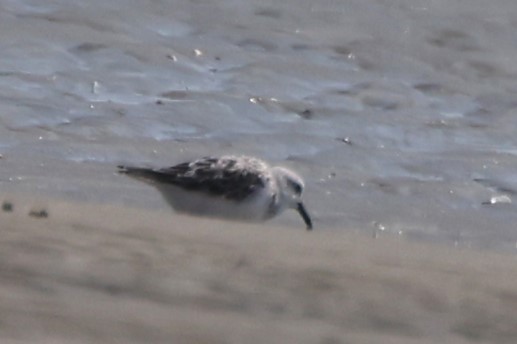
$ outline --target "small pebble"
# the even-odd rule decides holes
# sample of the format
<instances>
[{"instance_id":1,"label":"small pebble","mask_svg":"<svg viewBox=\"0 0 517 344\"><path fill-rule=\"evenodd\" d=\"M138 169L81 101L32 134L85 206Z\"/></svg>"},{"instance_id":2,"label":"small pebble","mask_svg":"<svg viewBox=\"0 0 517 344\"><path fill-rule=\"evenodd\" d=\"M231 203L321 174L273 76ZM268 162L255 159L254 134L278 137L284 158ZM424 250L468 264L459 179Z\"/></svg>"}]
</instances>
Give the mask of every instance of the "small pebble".
<instances>
[{"instance_id":1,"label":"small pebble","mask_svg":"<svg viewBox=\"0 0 517 344\"><path fill-rule=\"evenodd\" d=\"M348 137L342 137L340 138L336 138L336 140L344 143L350 145L352 145L352 142L350 138Z\"/></svg>"},{"instance_id":2,"label":"small pebble","mask_svg":"<svg viewBox=\"0 0 517 344\"><path fill-rule=\"evenodd\" d=\"M497 195L499 196L495 196L491 197L489 201L482 202L483 205L487 205L506 204L510 204L512 203L512 199L507 195Z\"/></svg>"},{"instance_id":3,"label":"small pebble","mask_svg":"<svg viewBox=\"0 0 517 344\"><path fill-rule=\"evenodd\" d=\"M29 216L37 218L46 218L49 216L48 212L44 209L40 209L42 210L32 210L29 212Z\"/></svg>"},{"instance_id":4,"label":"small pebble","mask_svg":"<svg viewBox=\"0 0 517 344\"><path fill-rule=\"evenodd\" d=\"M2 205L2 210L5 212L12 212L13 210L13 204L11 202L5 201L4 201Z\"/></svg>"},{"instance_id":5,"label":"small pebble","mask_svg":"<svg viewBox=\"0 0 517 344\"><path fill-rule=\"evenodd\" d=\"M175 55L171 54L167 54L166 57L174 62L177 62L177 57Z\"/></svg>"},{"instance_id":6,"label":"small pebble","mask_svg":"<svg viewBox=\"0 0 517 344\"><path fill-rule=\"evenodd\" d=\"M313 111L309 109L306 109L298 113L302 118L307 119L308 119L312 118L313 114Z\"/></svg>"}]
</instances>

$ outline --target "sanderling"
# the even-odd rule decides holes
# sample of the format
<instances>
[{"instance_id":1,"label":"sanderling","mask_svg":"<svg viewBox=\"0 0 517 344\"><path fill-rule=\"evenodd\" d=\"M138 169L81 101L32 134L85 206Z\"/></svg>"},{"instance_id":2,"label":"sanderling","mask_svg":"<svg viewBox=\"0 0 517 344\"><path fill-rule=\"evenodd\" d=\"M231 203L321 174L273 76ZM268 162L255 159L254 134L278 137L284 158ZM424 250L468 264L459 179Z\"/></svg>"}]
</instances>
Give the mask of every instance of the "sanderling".
<instances>
[{"instance_id":1,"label":"sanderling","mask_svg":"<svg viewBox=\"0 0 517 344\"><path fill-rule=\"evenodd\" d=\"M302 202L302 196L304 185L302 178L289 169L281 167L271 167L263 161L252 157L240 156L224 156L220 157L205 157L194 161L182 163L171 167L157 169L144 167L118 166L120 173L142 180L156 187L161 193L167 202L177 211L198 215L240 220L255 221L264 221L279 214L284 210L289 208L296 209L303 219L308 230L312 230L312 221Z\"/></svg>"}]
</instances>

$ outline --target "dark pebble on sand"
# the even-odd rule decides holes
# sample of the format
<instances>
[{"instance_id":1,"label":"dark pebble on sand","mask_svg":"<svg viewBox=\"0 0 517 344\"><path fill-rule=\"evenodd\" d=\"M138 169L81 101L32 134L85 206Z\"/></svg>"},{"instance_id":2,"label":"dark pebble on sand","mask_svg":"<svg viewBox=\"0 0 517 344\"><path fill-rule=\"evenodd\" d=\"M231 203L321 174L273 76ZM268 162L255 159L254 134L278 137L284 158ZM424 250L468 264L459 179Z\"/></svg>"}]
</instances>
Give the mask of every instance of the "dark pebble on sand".
<instances>
[{"instance_id":1,"label":"dark pebble on sand","mask_svg":"<svg viewBox=\"0 0 517 344\"><path fill-rule=\"evenodd\" d=\"M307 119L311 119L313 116L313 111L309 109L306 109L298 113L302 118Z\"/></svg>"},{"instance_id":2,"label":"dark pebble on sand","mask_svg":"<svg viewBox=\"0 0 517 344\"><path fill-rule=\"evenodd\" d=\"M7 201L4 201L2 205L2 210L5 212L12 212L14 207L12 203Z\"/></svg>"},{"instance_id":3,"label":"dark pebble on sand","mask_svg":"<svg viewBox=\"0 0 517 344\"><path fill-rule=\"evenodd\" d=\"M37 218L46 218L49 216L48 212L44 209L40 209L42 210L32 210L29 212L29 216Z\"/></svg>"}]
</instances>

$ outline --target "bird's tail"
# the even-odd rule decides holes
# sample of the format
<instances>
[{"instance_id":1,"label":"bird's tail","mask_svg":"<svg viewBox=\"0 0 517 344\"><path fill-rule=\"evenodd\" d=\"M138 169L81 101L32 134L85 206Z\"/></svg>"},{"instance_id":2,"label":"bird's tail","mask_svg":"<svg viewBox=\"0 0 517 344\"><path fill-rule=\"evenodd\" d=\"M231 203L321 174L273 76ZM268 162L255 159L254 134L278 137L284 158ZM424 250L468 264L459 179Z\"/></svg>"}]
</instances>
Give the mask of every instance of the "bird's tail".
<instances>
[{"instance_id":1,"label":"bird's tail","mask_svg":"<svg viewBox=\"0 0 517 344\"><path fill-rule=\"evenodd\" d=\"M135 172L140 168L128 166L123 165L119 165L117 166L118 170L118 173L123 174L131 174Z\"/></svg>"},{"instance_id":2,"label":"bird's tail","mask_svg":"<svg viewBox=\"0 0 517 344\"><path fill-rule=\"evenodd\" d=\"M139 167L127 166L123 165L119 165L117 166L118 170L118 173L127 175L131 177L143 179L148 180L154 180L156 172L152 169L151 168Z\"/></svg>"}]
</instances>

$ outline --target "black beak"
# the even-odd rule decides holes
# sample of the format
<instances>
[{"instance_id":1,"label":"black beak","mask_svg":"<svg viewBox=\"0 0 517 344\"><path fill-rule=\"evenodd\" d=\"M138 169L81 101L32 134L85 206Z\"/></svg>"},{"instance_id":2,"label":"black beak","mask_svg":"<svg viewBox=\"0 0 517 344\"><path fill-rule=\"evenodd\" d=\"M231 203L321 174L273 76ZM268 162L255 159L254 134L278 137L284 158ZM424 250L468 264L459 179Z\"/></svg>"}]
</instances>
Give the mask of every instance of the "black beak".
<instances>
[{"instance_id":1,"label":"black beak","mask_svg":"<svg viewBox=\"0 0 517 344\"><path fill-rule=\"evenodd\" d=\"M307 230L312 230L312 221L302 202L299 202L297 205L297 210L303 219L307 227Z\"/></svg>"}]
</instances>

